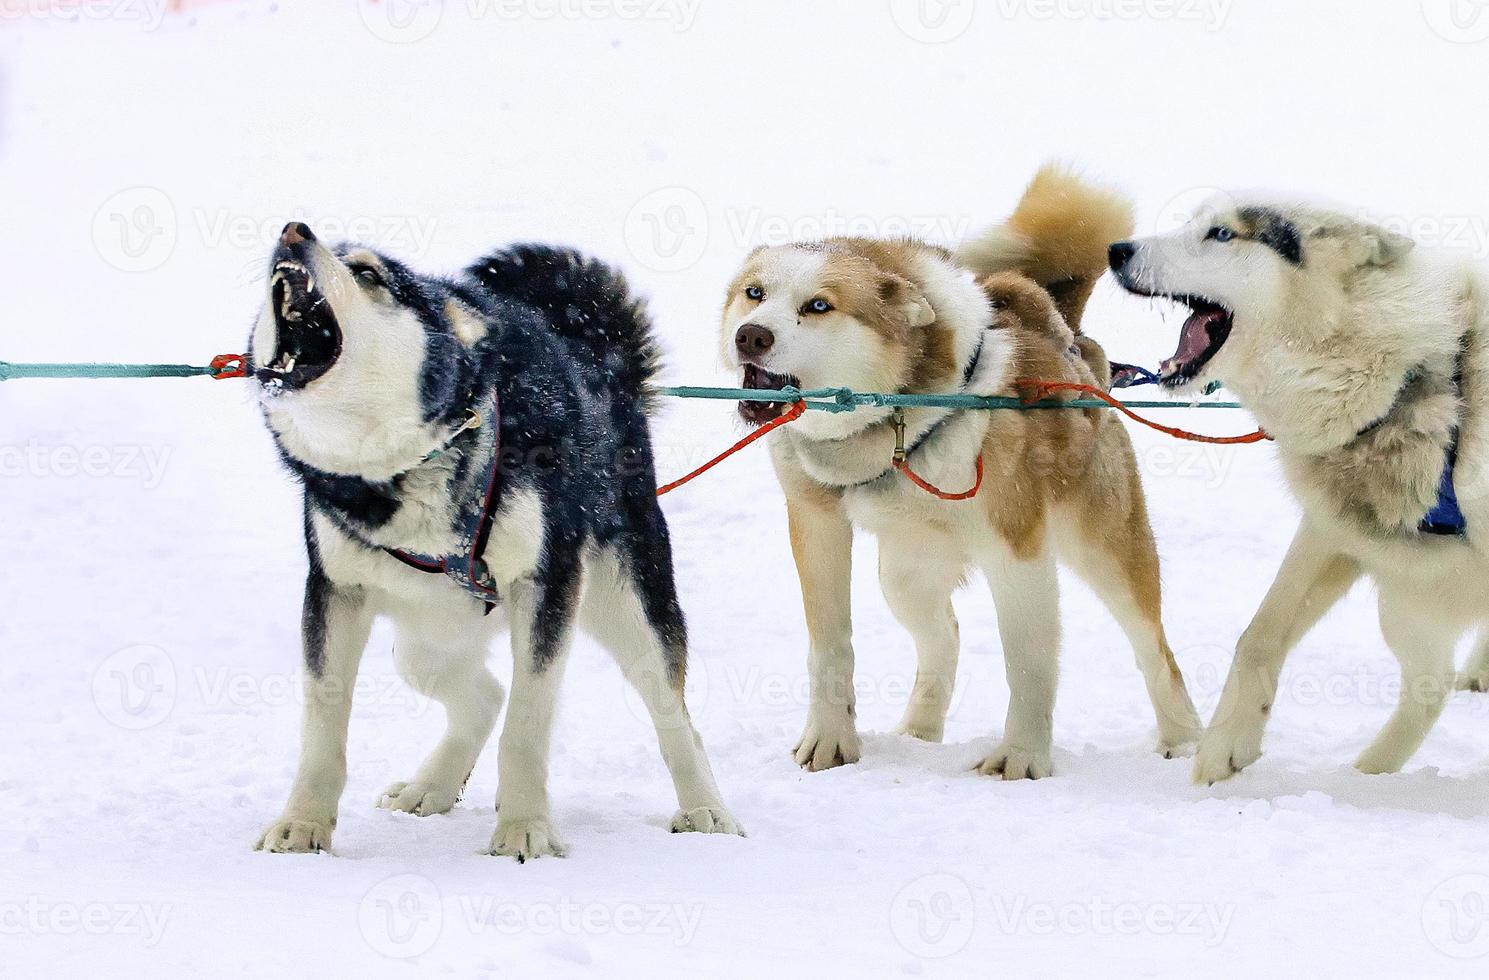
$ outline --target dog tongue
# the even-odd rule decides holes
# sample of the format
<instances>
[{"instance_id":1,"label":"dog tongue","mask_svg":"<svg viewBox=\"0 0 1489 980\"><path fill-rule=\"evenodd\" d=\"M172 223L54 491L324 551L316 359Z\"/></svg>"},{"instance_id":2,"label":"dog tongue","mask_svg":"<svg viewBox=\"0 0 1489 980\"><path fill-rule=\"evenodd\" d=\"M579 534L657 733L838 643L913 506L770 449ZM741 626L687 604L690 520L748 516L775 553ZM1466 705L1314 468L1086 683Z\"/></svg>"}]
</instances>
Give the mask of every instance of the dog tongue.
<instances>
[{"instance_id":1,"label":"dog tongue","mask_svg":"<svg viewBox=\"0 0 1489 980\"><path fill-rule=\"evenodd\" d=\"M1179 373L1202 357L1208 350L1213 340L1209 327L1222 323L1226 315L1223 310L1212 309L1196 312L1187 319L1182 329L1179 346L1173 358L1163 362L1162 373L1166 376L1171 376Z\"/></svg>"}]
</instances>

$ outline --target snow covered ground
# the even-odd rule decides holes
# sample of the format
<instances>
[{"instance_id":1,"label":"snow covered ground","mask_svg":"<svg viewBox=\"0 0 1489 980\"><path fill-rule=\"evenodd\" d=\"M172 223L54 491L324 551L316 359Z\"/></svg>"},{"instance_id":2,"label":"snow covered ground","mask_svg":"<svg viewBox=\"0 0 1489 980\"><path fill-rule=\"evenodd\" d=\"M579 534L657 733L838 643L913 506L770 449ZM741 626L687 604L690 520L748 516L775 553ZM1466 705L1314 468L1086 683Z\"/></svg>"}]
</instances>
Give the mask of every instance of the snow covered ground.
<instances>
[{"instance_id":1,"label":"snow covered ground","mask_svg":"<svg viewBox=\"0 0 1489 980\"><path fill-rule=\"evenodd\" d=\"M523 866L477 855L494 825L495 750L485 753L457 810L425 820L372 808L382 786L409 773L438 735L442 717L393 674L387 632L374 634L352 723L349 780L332 857L265 857L249 845L284 802L297 749L298 610L303 569L295 489L277 468L244 384L195 381L0 384L0 974L19 976L726 976L1482 976L1489 959L1489 698L1459 694L1407 773L1367 778L1349 765L1395 704L1396 672L1362 588L1290 660L1263 761L1211 791L1190 786L1187 763L1149 755L1152 721L1130 652L1089 592L1065 582L1063 680L1056 720L1056 779L1007 785L966 773L1000 730L1007 694L991 602L980 582L958 596L965 652L945 745L890 736L914 673L911 647L876 594L871 541L860 547L856 605L862 764L809 776L787 755L806 713L805 637L779 493L760 450L667 499L693 638L693 710L746 840L666 834L672 792L641 711L607 657L586 644L572 658L553 758L555 816L573 855ZM713 328L722 285L750 245L851 230L952 239L1005 212L1039 161L1065 157L1137 195L1146 229L1164 225L1213 185L1280 185L1365 203L1419 237L1489 251L1483 96L1489 76L1489 10L1480 0L902 0L727 3L723 0L496 0L195 3L169 15L162 0L0 0L1 359L196 360L242 348L272 237L292 217L444 270L512 238L572 241L619 262L652 298L674 382L719 383ZM1269 448L1186 448L1136 433L1165 565L1168 628L1202 711L1213 709L1233 645L1270 581L1296 518ZM1172 349L1174 319L1103 287L1088 325L1117 357L1151 363ZM741 432L726 406L673 403L658 426L662 474L681 474ZM1212 431L1245 431L1242 413L1192 418Z\"/></svg>"}]
</instances>

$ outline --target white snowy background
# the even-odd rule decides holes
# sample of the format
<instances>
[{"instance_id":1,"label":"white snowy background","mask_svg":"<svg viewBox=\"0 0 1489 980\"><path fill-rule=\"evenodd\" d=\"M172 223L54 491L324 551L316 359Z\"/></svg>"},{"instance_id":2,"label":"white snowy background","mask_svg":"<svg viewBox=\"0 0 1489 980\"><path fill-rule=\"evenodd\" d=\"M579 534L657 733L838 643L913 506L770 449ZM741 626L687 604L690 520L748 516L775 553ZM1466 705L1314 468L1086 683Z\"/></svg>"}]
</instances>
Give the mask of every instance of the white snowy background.
<instances>
[{"instance_id":1,"label":"white snowy background","mask_svg":"<svg viewBox=\"0 0 1489 980\"><path fill-rule=\"evenodd\" d=\"M1151 756L1152 718L1128 647L1089 593L1067 580L1054 779L1010 785L966 773L1000 731L1008 694L991 602L980 580L958 595L964 654L945 745L911 743L892 732L913 675L913 652L876 591L873 542L861 541L855 594L863 763L819 774L801 773L787 754L806 716L805 635L779 491L758 449L666 500L693 642L692 708L746 840L666 834L674 799L651 732L608 657L583 643L570 663L553 757L555 817L572 857L523 865L478 855L494 824L495 750L487 750L453 813L425 819L373 809L382 786L411 772L439 735L442 715L394 676L387 631L375 632L351 728L350 775L332 856L264 856L249 846L285 801L298 743L299 497L276 463L244 383L200 379L115 382L12 381L0 390L0 975L29 976L1174 976L1482 976L1489 963L1489 699L1460 693L1405 774L1366 778L1349 765L1393 708L1398 678L1363 586L1290 659L1262 761L1228 785L1194 788L1187 763ZM848 231L953 239L1005 214L1040 161L1065 158L1136 196L1144 229L1166 227L1212 186L1290 187L1365 205L1423 240L1489 252L1489 8L1480 0L751 0L526 0L226 2L0 0L0 360L193 360L243 348L273 236L292 217L442 272L516 238L573 242L617 262L651 299L674 382L718 383L715 312L734 265L753 244ZM1269 583L1297 517L1269 447L1193 448L1135 432L1165 568L1167 626L1202 712L1212 710L1236 640ZM1087 325L1116 357L1152 364L1172 350L1178 320L1103 283ZM658 423L660 472L678 475L742 434L728 406L673 402ZM1186 417L1211 432L1249 431L1250 417L1227 411Z\"/></svg>"}]
</instances>

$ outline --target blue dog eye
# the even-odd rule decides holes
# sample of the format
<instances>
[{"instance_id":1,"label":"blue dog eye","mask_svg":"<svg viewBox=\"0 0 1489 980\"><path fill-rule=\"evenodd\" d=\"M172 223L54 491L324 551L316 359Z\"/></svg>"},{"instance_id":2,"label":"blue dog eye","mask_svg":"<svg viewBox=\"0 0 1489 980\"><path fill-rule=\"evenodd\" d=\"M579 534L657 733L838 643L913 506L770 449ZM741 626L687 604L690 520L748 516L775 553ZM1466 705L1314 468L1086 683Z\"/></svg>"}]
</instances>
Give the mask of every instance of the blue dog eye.
<instances>
[{"instance_id":1,"label":"blue dog eye","mask_svg":"<svg viewBox=\"0 0 1489 980\"><path fill-rule=\"evenodd\" d=\"M753 301L760 302L764 297L764 292L762 288L758 286L749 286L744 291L747 298Z\"/></svg>"},{"instance_id":2,"label":"blue dog eye","mask_svg":"<svg viewBox=\"0 0 1489 980\"><path fill-rule=\"evenodd\" d=\"M806 307L807 312L815 314L824 314L832 311L833 307L824 299L818 298L809 302Z\"/></svg>"},{"instance_id":3,"label":"blue dog eye","mask_svg":"<svg viewBox=\"0 0 1489 980\"><path fill-rule=\"evenodd\" d=\"M1223 226L1215 226L1210 229L1207 235L1208 239L1223 243L1231 242L1236 236L1235 231Z\"/></svg>"}]
</instances>

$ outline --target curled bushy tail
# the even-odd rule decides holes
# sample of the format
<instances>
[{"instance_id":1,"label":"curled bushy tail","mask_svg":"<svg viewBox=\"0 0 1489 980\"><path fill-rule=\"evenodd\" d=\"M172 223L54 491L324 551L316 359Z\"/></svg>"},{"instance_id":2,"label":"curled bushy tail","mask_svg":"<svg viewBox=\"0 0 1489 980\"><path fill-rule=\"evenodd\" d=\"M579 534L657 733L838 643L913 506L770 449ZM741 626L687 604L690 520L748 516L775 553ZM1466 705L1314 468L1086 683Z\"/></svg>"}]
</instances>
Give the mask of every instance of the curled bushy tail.
<instances>
[{"instance_id":1,"label":"curled bushy tail","mask_svg":"<svg viewBox=\"0 0 1489 980\"><path fill-rule=\"evenodd\" d=\"M660 351L645 303L631 293L624 276L617 270L574 249L535 244L518 244L491 255L469 270L489 290L541 310L556 333L571 343L577 354L594 363L601 371L614 377L620 388L642 399L650 408L653 382L661 370Z\"/></svg>"},{"instance_id":2,"label":"curled bushy tail","mask_svg":"<svg viewBox=\"0 0 1489 980\"><path fill-rule=\"evenodd\" d=\"M1120 193L1091 184L1061 165L1049 164L1038 170L1011 217L958 249L957 260L981 278L993 273L1014 270L1029 276L1049 291L1073 332L1080 334L1080 320L1095 284L1107 267L1108 245L1131 236L1135 222L1131 200Z\"/></svg>"}]
</instances>

